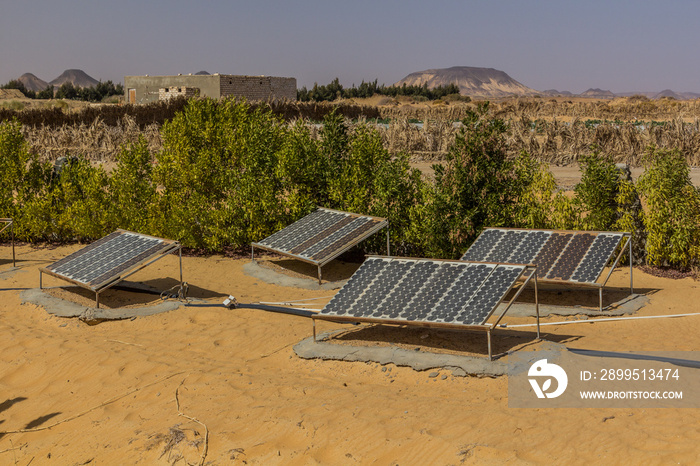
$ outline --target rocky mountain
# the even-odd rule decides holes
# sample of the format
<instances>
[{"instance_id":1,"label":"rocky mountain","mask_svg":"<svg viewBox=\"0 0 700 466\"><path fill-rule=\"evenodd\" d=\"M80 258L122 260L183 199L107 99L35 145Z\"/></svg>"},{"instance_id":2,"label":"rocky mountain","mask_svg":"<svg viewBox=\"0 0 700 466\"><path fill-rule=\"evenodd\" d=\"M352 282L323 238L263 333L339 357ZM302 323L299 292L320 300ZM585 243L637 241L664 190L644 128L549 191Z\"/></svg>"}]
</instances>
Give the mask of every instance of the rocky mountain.
<instances>
[{"instance_id":1,"label":"rocky mountain","mask_svg":"<svg viewBox=\"0 0 700 466\"><path fill-rule=\"evenodd\" d=\"M31 73L25 73L18 79L25 87L26 89L34 91L39 92L47 88L49 85L47 82L39 78Z\"/></svg>"},{"instance_id":2,"label":"rocky mountain","mask_svg":"<svg viewBox=\"0 0 700 466\"><path fill-rule=\"evenodd\" d=\"M85 73L84 71L77 69L69 69L64 71L61 75L48 83L57 87L58 87L67 82L71 82L76 87L91 87L96 86L99 82Z\"/></svg>"},{"instance_id":3,"label":"rocky mountain","mask_svg":"<svg viewBox=\"0 0 700 466\"><path fill-rule=\"evenodd\" d=\"M426 84L431 88L453 84L458 86L462 95L486 97L498 97L536 95L540 93L520 83L502 71L491 68L484 68L461 66L442 69L431 69L412 73L396 83L395 86L408 85L415 85L422 86Z\"/></svg>"}]
</instances>

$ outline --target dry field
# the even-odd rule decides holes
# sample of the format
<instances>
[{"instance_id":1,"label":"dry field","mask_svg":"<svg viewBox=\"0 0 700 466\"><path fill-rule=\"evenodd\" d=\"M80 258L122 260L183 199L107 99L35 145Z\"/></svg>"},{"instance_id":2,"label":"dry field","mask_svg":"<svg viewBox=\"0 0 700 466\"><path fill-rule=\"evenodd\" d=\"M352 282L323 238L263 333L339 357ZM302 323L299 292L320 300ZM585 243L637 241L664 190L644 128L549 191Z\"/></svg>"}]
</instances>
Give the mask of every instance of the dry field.
<instances>
[{"instance_id":1,"label":"dry field","mask_svg":"<svg viewBox=\"0 0 700 466\"><path fill-rule=\"evenodd\" d=\"M593 145L617 161L640 167L645 149L652 144L661 148L681 150L691 166L700 166L700 101L646 100L623 98L611 100L578 99L574 100L531 98L496 101L491 103L491 114L510 123L506 136L512 156L524 150L542 161L557 165L575 164L582 155L591 154ZM376 97L336 103L339 108L355 113L365 108L382 117L384 122L376 125L387 149L393 152L407 151L415 161L438 161L444 158L459 130L458 123L476 103L448 103L442 102L416 103L407 98L395 99ZM133 142L141 135L147 139L150 149L155 152L161 148L159 126L154 124L141 128L128 116L113 126L98 119L89 124L67 125L56 127L24 127L23 130L32 150L48 161L67 154L82 154L91 160L106 162L113 161L123 145ZM312 105L292 103L287 105L286 114L318 112L320 107L332 108L327 104ZM311 131L317 133L318 126L310 125ZM375 124L374 120L360 120Z\"/></svg>"}]
</instances>

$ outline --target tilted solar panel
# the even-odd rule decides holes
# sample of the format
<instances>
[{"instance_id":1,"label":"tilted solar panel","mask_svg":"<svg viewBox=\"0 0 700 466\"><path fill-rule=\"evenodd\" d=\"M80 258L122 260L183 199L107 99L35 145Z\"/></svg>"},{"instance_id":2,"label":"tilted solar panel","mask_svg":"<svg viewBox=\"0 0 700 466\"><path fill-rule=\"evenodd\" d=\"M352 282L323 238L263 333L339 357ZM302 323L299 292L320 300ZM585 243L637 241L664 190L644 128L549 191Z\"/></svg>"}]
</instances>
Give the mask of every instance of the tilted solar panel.
<instances>
[{"instance_id":1,"label":"tilted solar panel","mask_svg":"<svg viewBox=\"0 0 700 466\"><path fill-rule=\"evenodd\" d=\"M526 265L514 265L471 263L460 261L443 261L424 259L369 257L329 303L319 313L323 315L329 315L417 322L421 321L459 324L464 325L483 325L507 293L526 269Z\"/></svg>"},{"instance_id":2,"label":"tilted solar panel","mask_svg":"<svg viewBox=\"0 0 700 466\"><path fill-rule=\"evenodd\" d=\"M531 278L535 277L535 267L530 265L468 262L460 261L370 256L322 310L313 317L315 338L315 319L343 322L368 322L395 325L414 325L428 327L480 330L488 332L488 352L491 359L491 332ZM520 277L526 277L525 283L512 298L495 323L486 323ZM539 315L538 311L538 334L539 338Z\"/></svg>"},{"instance_id":3,"label":"tilted solar panel","mask_svg":"<svg viewBox=\"0 0 700 466\"><path fill-rule=\"evenodd\" d=\"M319 282L320 280L320 267L329 262L358 243L389 225L386 219L323 208L322 207L285 228L256 243L252 243L253 252L256 248L272 251L314 264L319 267Z\"/></svg>"},{"instance_id":4,"label":"tilted solar panel","mask_svg":"<svg viewBox=\"0 0 700 466\"><path fill-rule=\"evenodd\" d=\"M592 284L597 281L625 234L614 232L600 232L504 229L490 228L484 230L461 259L467 261L478 261L520 264L536 264L538 269L538 277L545 280L564 281Z\"/></svg>"},{"instance_id":5,"label":"tilted solar panel","mask_svg":"<svg viewBox=\"0 0 700 466\"><path fill-rule=\"evenodd\" d=\"M149 236L123 230L118 230L48 266L39 269L41 273L45 273L74 283L98 293L120 281L144 264L149 263L180 248L179 242Z\"/></svg>"}]
</instances>

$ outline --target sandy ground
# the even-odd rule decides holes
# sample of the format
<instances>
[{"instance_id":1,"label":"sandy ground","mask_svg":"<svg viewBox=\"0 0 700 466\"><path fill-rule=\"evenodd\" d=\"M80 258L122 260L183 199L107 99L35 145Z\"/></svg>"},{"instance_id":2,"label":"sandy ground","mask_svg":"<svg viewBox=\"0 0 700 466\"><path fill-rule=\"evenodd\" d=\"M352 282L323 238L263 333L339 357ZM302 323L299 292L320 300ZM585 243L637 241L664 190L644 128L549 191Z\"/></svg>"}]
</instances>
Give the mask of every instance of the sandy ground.
<instances>
[{"instance_id":1,"label":"sandy ground","mask_svg":"<svg viewBox=\"0 0 700 466\"><path fill-rule=\"evenodd\" d=\"M80 246L53 248L17 247L17 271L11 267L9 246L1 246L0 259L0 391L0 464L197 464L205 451L207 464L383 464L538 463L574 464L603 463L660 464L697 462L700 424L696 409L508 409L507 378L454 377L446 370L439 377L392 365L299 359L291 347L312 333L311 322L306 318L249 309L226 309L219 304L231 293L242 303L286 301L329 296L335 292L307 290L265 284L242 273L247 259L183 257L190 294L206 301L154 316L88 325L76 319L61 319L32 304L21 304L20 291L38 286L38 268L65 256ZM577 348L619 351L698 350L700 317L542 327L545 338ZM638 315L695 313L700 296L699 283L691 278L676 280L656 278L635 270L636 290L648 295L651 301ZM485 336L426 331L419 334L398 328L379 332L361 328L356 340L380 338L387 344L406 341L426 351L454 347L468 353L485 354ZM171 255L134 275L133 279L163 290L175 284L177 258ZM497 352L532 346L532 332L508 330L495 339ZM104 294L102 302L111 307L155 302L157 296L111 291ZM613 273L610 285L623 290L629 283L628 270L618 270ZM358 264L336 264L336 278L349 277ZM90 295L57 290L68 299L91 301ZM319 332L350 327L320 321ZM64 286L62 281L48 277L44 286ZM315 267L293 271L315 277ZM508 322L533 322L529 317Z\"/></svg>"},{"instance_id":2,"label":"sandy ground","mask_svg":"<svg viewBox=\"0 0 700 466\"><path fill-rule=\"evenodd\" d=\"M555 178L559 188L566 190L571 190L581 181L581 171L578 164L562 165L564 166L550 164L549 169ZM411 166L420 170L426 178L431 178L435 175L432 167L435 162L419 161L413 161ZM691 181L695 187L700 187L700 167L691 167L690 172ZM644 172L644 167L631 167L630 172L635 183Z\"/></svg>"}]
</instances>

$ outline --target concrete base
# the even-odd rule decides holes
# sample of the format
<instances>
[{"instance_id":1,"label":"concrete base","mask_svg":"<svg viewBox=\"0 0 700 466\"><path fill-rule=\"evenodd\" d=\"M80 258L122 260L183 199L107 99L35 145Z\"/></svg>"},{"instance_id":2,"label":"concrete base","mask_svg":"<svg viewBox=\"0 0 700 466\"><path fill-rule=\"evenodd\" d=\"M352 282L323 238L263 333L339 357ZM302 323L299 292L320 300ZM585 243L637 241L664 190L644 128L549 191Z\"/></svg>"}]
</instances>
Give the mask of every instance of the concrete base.
<instances>
[{"instance_id":1,"label":"concrete base","mask_svg":"<svg viewBox=\"0 0 700 466\"><path fill-rule=\"evenodd\" d=\"M328 332L317 335L317 341L310 337L303 340L293 347L296 355L304 359L317 359L362 362L372 362L382 365L393 364L397 366L410 367L417 371L440 370L448 370L455 376L497 377L524 370L522 367L515 367L507 361L507 357L489 362L488 357L463 356L451 354L443 354L392 347L375 347L335 344L324 340L332 336L336 332ZM538 354L553 354L567 349L564 345L547 341L540 341Z\"/></svg>"},{"instance_id":2,"label":"concrete base","mask_svg":"<svg viewBox=\"0 0 700 466\"><path fill-rule=\"evenodd\" d=\"M90 323L98 323L105 320L117 320L130 319L152 315L177 309L185 304L176 300L169 300L156 304L145 307L125 308L119 308L115 309L87 307L73 302L55 297L38 288L21 291L20 296L22 303L30 303L44 308L48 313L59 317L76 317L85 322Z\"/></svg>"},{"instance_id":3,"label":"concrete base","mask_svg":"<svg viewBox=\"0 0 700 466\"><path fill-rule=\"evenodd\" d=\"M267 283L279 286L291 287L312 290L333 290L341 288L348 280L344 280L324 283L320 285L317 279L293 277L280 273L268 268L260 266L257 261L252 261L243 265L243 271L247 275Z\"/></svg>"}]
</instances>

